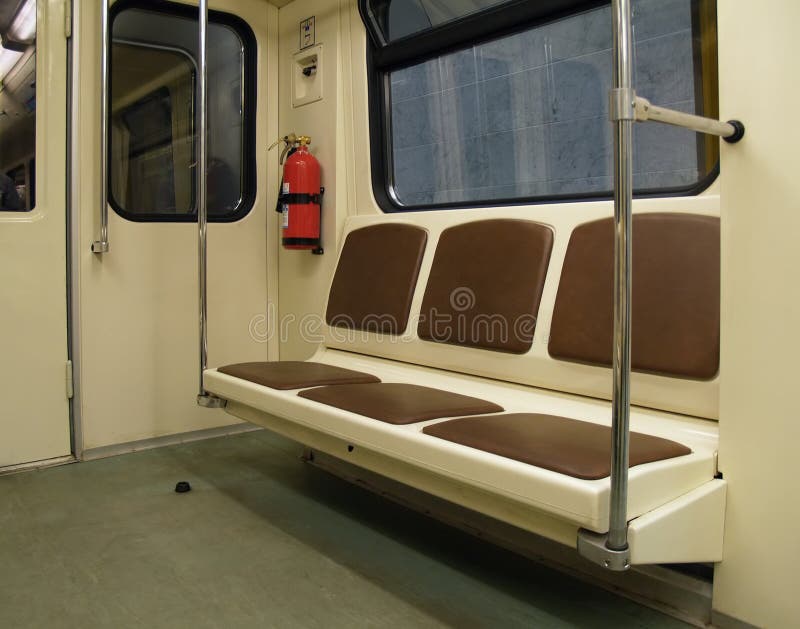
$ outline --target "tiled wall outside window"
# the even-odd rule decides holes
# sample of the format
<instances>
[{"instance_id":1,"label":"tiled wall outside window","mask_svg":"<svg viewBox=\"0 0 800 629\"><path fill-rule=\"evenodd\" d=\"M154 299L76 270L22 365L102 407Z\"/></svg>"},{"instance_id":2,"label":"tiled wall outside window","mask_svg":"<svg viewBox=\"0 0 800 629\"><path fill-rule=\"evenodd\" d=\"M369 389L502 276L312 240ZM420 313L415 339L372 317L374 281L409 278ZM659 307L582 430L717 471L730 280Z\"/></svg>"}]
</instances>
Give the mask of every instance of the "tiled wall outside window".
<instances>
[{"instance_id":1,"label":"tiled wall outside window","mask_svg":"<svg viewBox=\"0 0 800 629\"><path fill-rule=\"evenodd\" d=\"M419 64L391 73L391 141L395 195L404 206L611 191L612 143L607 100L612 78L611 13L607 6ZM693 51L691 0L634 0L634 85L638 94L662 106L695 113L695 56ZM692 185L705 175L695 133L652 123L635 125L634 146L634 184L637 189L653 189Z\"/></svg>"}]
</instances>

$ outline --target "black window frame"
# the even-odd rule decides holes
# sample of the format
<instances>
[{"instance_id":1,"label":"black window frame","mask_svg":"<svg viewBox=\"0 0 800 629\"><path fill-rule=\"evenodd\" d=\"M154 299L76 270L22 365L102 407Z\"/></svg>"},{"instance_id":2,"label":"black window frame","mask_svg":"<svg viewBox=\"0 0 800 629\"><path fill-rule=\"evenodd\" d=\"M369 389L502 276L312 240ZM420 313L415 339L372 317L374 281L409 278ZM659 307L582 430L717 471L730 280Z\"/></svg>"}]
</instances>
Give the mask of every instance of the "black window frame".
<instances>
[{"instance_id":1,"label":"black window frame","mask_svg":"<svg viewBox=\"0 0 800 629\"><path fill-rule=\"evenodd\" d=\"M224 216L208 216L208 221L216 223L230 223L238 221L248 215L254 206L257 192L256 143L257 97L257 43L253 30L245 20L231 13L209 9L208 22L232 28L242 43L243 82L242 121L242 196L236 211ZM198 8L165 0L117 0L109 10L108 90L111 97L113 69L111 49L114 19L123 11L135 9L195 20L199 19ZM109 184L107 202L120 217L133 222L174 223L197 223L197 212L195 194L190 212L183 214L145 213L135 213L124 209L116 202ZM111 110L106 113L109 117L107 141L108 153L106 177L111 181L112 158L111 137ZM195 112L197 107L195 90Z\"/></svg>"},{"instance_id":2,"label":"black window frame","mask_svg":"<svg viewBox=\"0 0 800 629\"><path fill-rule=\"evenodd\" d=\"M611 4L611 0L512 0L462 17L424 31L406 36L391 42L386 41L367 0L358 0L358 8L367 32L366 56L368 91L368 124L372 190L379 208L386 213L409 212L472 208L499 207L608 200L613 198L613 191L575 193L411 205L401 204L394 194L394 175L391 139L391 116L390 73L451 53ZM657 198L699 195L713 183L720 173L719 155L715 166L693 185L632 191L634 198Z\"/></svg>"}]
</instances>

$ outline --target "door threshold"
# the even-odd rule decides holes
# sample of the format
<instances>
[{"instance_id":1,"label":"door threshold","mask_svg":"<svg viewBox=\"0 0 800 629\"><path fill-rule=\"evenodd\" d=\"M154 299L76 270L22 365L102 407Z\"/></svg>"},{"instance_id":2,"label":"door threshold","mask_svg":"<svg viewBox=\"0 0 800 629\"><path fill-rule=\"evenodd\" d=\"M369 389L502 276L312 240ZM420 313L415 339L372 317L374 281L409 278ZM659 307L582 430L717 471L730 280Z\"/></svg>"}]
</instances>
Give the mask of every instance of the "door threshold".
<instances>
[{"instance_id":1,"label":"door threshold","mask_svg":"<svg viewBox=\"0 0 800 629\"><path fill-rule=\"evenodd\" d=\"M64 456L18 464L0 467L0 476L7 475L19 472L31 471L69 464L77 462L77 460L73 454Z\"/></svg>"}]
</instances>

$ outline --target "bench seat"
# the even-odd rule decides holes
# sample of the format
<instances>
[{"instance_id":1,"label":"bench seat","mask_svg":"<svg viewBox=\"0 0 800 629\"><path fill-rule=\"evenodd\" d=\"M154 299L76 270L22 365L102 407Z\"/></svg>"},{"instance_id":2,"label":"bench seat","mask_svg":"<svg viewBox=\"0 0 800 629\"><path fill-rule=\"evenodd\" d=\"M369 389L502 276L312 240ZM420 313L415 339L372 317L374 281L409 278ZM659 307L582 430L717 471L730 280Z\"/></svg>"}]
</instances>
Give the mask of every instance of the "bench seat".
<instances>
[{"instance_id":1,"label":"bench seat","mask_svg":"<svg viewBox=\"0 0 800 629\"><path fill-rule=\"evenodd\" d=\"M436 437L580 479L595 480L609 477L611 470L611 430L608 426L551 415L528 413L515 413L502 415L461 418L428 425L422 432ZM630 437L629 467L691 454L689 448L677 442L632 431Z\"/></svg>"},{"instance_id":2,"label":"bench seat","mask_svg":"<svg viewBox=\"0 0 800 629\"><path fill-rule=\"evenodd\" d=\"M578 207L537 206L533 221L530 207L480 212L425 212L413 217L351 216L328 295L321 345L307 367L258 365L255 373L227 368L204 372L205 389L227 401L227 412L358 466L573 547L609 530L611 416L614 225L605 204ZM707 208L699 215L678 211L637 213L633 218L633 269L630 467L627 497L628 533L632 564L721 561L726 485L716 474L717 424L718 408L719 360L719 219ZM307 372L326 369L349 369L347 378L306 378ZM296 378L276 377L263 377L266 371L296 370ZM352 374L374 380L350 382Z\"/></svg>"},{"instance_id":3,"label":"bench seat","mask_svg":"<svg viewBox=\"0 0 800 629\"><path fill-rule=\"evenodd\" d=\"M315 388L298 393L301 397L374 419L396 425L404 425L434 419L502 412L504 408L491 402L465 395L412 384L398 383L339 385Z\"/></svg>"},{"instance_id":4,"label":"bench seat","mask_svg":"<svg viewBox=\"0 0 800 629\"><path fill-rule=\"evenodd\" d=\"M344 368L311 361L275 361L271 362L255 362L239 363L220 367L219 371L223 373L268 387L281 390L301 389L326 385L360 384L381 382L378 378L372 375Z\"/></svg>"},{"instance_id":5,"label":"bench seat","mask_svg":"<svg viewBox=\"0 0 800 629\"><path fill-rule=\"evenodd\" d=\"M610 487L608 478L582 479L425 434L425 429L447 420L436 419L405 425L394 425L307 399L296 391L276 390L214 370L207 370L204 377L205 386L211 393L230 401L229 412L235 413L236 403L285 419L395 460L423 468L437 475L496 494L579 527L602 533L608 530L608 498ZM608 402L450 372L373 357L323 348L313 358L314 362L372 374L385 383L397 382L432 387L450 392L466 391L499 405L511 413L535 413L577 419L606 427L610 425L611 411ZM713 481L716 473L717 429L714 423L659 411L633 407L631 414L632 431L676 441L692 451L687 454L631 467L629 478L628 517L634 520Z\"/></svg>"}]
</instances>

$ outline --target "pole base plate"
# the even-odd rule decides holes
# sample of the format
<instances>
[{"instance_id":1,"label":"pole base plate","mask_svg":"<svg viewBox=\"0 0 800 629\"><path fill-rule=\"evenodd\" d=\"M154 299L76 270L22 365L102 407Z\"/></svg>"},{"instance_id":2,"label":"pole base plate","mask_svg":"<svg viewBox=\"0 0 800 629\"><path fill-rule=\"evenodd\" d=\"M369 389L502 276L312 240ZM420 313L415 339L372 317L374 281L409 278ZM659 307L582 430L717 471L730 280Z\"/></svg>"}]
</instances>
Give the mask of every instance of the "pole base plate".
<instances>
[{"instance_id":1,"label":"pole base plate","mask_svg":"<svg viewBox=\"0 0 800 629\"><path fill-rule=\"evenodd\" d=\"M225 408L227 404L227 400L220 398L208 393L204 393L197 396L197 404L202 407L207 408Z\"/></svg>"},{"instance_id":2,"label":"pole base plate","mask_svg":"<svg viewBox=\"0 0 800 629\"><path fill-rule=\"evenodd\" d=\"M630 568L630 549L626 548L623 550L614 550L607 547L607 534L603 533L598 533L581 528L578 532L577 547L578 553L586 559L609 570L621 572L626 571Z\"/></svg>"}]
</instances>

